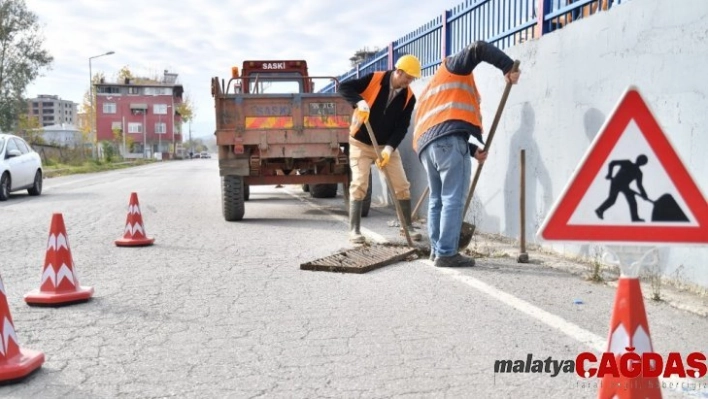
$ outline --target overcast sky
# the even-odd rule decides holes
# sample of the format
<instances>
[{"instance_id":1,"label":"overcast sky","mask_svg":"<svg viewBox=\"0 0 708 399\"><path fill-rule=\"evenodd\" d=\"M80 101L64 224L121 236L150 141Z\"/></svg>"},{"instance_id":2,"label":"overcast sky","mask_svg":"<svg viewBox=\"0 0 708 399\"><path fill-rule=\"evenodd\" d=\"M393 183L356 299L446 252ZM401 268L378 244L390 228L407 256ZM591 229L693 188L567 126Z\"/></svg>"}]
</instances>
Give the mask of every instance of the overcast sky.
<instances>
[{"instance_id":1,"label":"overcast sky","mask_svg":"<svg viewBox=\"0 0 708 399\"><path fill-rule=\"evenodd\" d=\"M89 87L89 57L111 51L116 54L91 60L93 73L102 72L112 81L120 68L127 65L135 75L159 76L166 69L179 74L179 80L196 107L196 117L192 125L193 136L211 135L215 129L210 84L211 77L228 78L231 65L240 65L244 59L304 59L308 62L311 75L339 75L349 70L349 57L363 47L382 47L427 23L446 10L460 4L462 0L372 0L364 1L308 0L79 0L26 0L28 8L39 16L45 39L45 48L55 57L52 67L28 87L27 96L32 97L42 94L55 95L80 104Z\"/></svg>"}]
</instances>

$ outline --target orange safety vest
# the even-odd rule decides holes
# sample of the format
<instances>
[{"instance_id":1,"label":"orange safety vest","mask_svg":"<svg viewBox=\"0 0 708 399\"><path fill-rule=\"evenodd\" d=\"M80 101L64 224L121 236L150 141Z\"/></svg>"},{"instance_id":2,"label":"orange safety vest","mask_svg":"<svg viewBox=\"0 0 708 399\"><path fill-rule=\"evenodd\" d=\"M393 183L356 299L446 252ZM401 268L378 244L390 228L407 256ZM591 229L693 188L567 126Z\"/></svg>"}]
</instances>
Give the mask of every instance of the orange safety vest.
<instances>
[{"instance_id":1,"label":"orange safety vest","mask_svg":"<svg viewBox=\"0 0 708 399\"><path fill-rule=\"evenodd\" d=\"M465 75L452 74L446 67L444 59L441 65L419 98L418 97L413 143L413 147L417 152L418 140L423 134L436 125L449 120L460 120L470 123L481 128L481 120L480 105L481 99L476 86L473 74Z\"/></svg>"},{"instance_id":2,"label":"orange safety vest","mask_svg":"<svg viewBox=\"0 0 708 399\"><path fill-rule=\"evenodd\" d=\"M380 91L383 78L386 72L378 71L380 72L374 72L371 80L367 87L361 95L370 107L372 107ZM406 101L404 105L404 110L413 96L412 90L408 86L407 91L407 97Z\"/></svg>"}]
</instances>

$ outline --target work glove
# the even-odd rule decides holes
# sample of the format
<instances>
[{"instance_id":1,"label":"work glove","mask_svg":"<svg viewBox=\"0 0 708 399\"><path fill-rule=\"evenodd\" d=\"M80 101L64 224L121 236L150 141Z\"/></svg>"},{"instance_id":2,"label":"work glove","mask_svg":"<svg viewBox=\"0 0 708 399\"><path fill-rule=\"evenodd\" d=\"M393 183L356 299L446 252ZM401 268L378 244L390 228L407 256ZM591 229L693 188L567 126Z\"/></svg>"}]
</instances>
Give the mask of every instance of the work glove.
<instances>
[{"instance_id":1,"label":"work glove","mask_svg":"<svg viewBox=\"0 0 708 399\"><path fill-rule=\"evenodd\" d=\"M384 150L381 151L380 157L381 158L376 160L376 164L379 169L382 169L389 163L391 154L393 151L393 147L386 145L384 149Z\"/></svg>"},{"instance_id":2,"label":"work glove","mask_svg":"<svg viewBox=\"0 0 708 399\"><path fill-rule=\"evenodd\" d=\"M369 106L365 100L360 100L357 105L352 115L352 120L350 126L350 136L354 136L361 126L369 120L370 110Z\"/></svg>"},{"instance_id":3,"label":"work glove","mask_svg":"<svg viewBox=\"0 0 708 399\"><path fill-rule=\"evenodd\" d=\"M355 112L359 118L364 123L369 120L370 110L369 106L365 100L360 100L357 104L357 106L355 110Z\"/></svg>"}]
</instances>

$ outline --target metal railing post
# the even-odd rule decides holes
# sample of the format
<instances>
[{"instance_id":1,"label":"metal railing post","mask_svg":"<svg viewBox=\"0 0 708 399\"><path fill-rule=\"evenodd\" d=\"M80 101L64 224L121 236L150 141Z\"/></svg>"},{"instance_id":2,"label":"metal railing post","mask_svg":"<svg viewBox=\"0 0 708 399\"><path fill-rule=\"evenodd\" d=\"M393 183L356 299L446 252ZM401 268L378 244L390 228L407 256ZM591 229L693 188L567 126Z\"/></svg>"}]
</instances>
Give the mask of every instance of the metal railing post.
<instances>
[{"instance_id":1,"label":"metal railing post","mask_svg":"<svg viewBox=\"0 0 708 399\"><path fill-rule=\"evenodd\" d=\"M450 55L451 47L451 37L452 31L449 29L448 20L451 14L449 10L445 10L442 15L441 40L441 60Z\"/></svg>"},{"instance_id":2,"label":"metal railing post","mask_svg":"<svg viewBox=\"0 0 708 399\"><path fill-rule=\"evenodd\" d=\"M543 35L550 32L550 23L547 23L545 20L546 15L552 11L551 0L537 0L537 20L535 36L539 38Z\"/></svg>"},{"instance_id":3,"label":"metal railing post","mask_svg":"<svg viewBox=\"0 0 708 399\"><path fill-rule=\"evenodd\" d=\"M394 42L390 42L388 48L388 63L387 68L388 70L392 70L394 66L395 62L394 61Z\"/></svg>"}]
</instances>

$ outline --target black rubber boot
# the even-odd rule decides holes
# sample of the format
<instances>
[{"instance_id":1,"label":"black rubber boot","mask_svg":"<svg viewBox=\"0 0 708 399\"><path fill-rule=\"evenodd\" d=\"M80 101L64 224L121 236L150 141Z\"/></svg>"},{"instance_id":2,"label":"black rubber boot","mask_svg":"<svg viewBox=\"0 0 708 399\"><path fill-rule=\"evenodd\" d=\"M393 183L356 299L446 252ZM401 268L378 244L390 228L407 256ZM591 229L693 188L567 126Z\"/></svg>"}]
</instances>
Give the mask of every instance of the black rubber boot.
<instances>
[{"instance_id":1,"label":"black rubber boot","mask_svg":"<svg viewBox=\"0 0 708 399\"><path fill-rule=\"evenodd\" d=\"M349 242L359 244L365 242L365 237L360 233L361 215L363 201L352 200L350 202L349 217L350 221Z\"/></svg>"}]
</instances>

